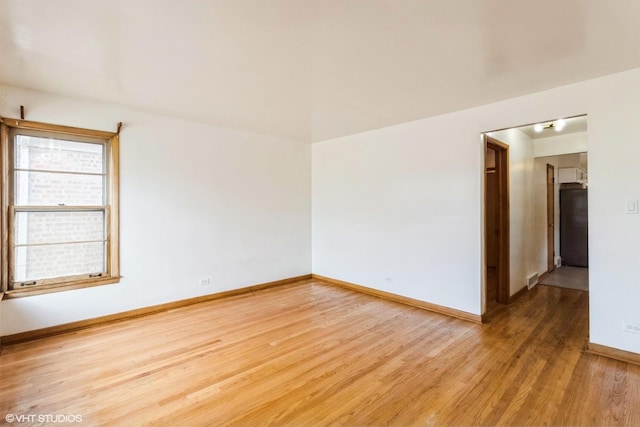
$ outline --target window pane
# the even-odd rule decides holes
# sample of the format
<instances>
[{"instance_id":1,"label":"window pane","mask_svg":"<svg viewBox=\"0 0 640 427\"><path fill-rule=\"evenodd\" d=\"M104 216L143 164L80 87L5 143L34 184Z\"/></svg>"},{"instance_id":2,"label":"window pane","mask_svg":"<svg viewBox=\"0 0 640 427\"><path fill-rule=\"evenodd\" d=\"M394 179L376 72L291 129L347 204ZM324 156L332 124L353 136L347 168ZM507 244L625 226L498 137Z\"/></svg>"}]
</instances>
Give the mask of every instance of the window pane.
<instances>
[{"instance_id":1,"label":"window pane","mask_svg":"<svg viewBox=\"0 0 640 427\"><path fill-rule=\"evenodd\" d=\"M103 186L104 177L99 175L89 175L43 172L17 171L15 175L15 200L17 206L56 206L60 205L77 206L100 206L105 204Z\"/></svg>"},{"instance_id":2,"label":"window pane","mask_svg":"<svg viewBox=\"0 0 640 427\"><path fill-rule=\"evenodd\" d=\"M105 242L83 243L37 246L23 246L15 248L15 262L14 281L18 282L85 274L100 273L105 271Z\"/></svg>"},{"instance_id":3,"label":"window pane","mask_svg":"<svg viewBox=\"0 0 640 427\"><path fill-rule=\"evenodd\" d=\"M93 173L104 173L104 144L79 142L60 139L39 137L23 135L16 135L15 144L16 168L21 169L51 170L58 171Z\"/></svg>"},{"instance_id":4,"label":"window pane","mask_svg":"<svg viewBox=\"0 0 640 427\"><path fill-rule=\"evenodd\" d=\"M79 212L15 212L14 238L16 245L51 243L62 243L101 240L105 240L105 216L103 211L83 211Z\"/></svg>"}]
</instances>

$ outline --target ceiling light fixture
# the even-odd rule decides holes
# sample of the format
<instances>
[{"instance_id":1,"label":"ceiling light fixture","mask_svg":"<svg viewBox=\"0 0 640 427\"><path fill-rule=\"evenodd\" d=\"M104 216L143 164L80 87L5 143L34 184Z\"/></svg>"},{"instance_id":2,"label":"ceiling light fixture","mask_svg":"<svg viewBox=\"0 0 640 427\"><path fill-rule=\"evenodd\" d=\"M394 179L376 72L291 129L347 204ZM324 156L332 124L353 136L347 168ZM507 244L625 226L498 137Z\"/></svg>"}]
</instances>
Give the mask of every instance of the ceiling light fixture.
<instances>
[{"instance_id":1,"label":"ceiling light fixture","mask_svg":"<svg viewBox=\"0 0 640 427\"><path fill-rule=\"evenodd\" d=\"M564 119L558 119L560 120L553 121L545 125L539 123L534 125L534 131L538 133L541 132L546 129L550 129L552 128L559 132L566 126L566 120Z\"/></svg>"},{"instance_id":2,"label":"ceiling light fixture","mask_svg":"<svg viewBox=\"0 0 640 427\"><path fill-rule=\"evenodd\" d=\"M562 119L560 119L555 122L554 129L558 132L559 132L564 128L566 124L566 120Z\"/></svg>"}]
</instances>

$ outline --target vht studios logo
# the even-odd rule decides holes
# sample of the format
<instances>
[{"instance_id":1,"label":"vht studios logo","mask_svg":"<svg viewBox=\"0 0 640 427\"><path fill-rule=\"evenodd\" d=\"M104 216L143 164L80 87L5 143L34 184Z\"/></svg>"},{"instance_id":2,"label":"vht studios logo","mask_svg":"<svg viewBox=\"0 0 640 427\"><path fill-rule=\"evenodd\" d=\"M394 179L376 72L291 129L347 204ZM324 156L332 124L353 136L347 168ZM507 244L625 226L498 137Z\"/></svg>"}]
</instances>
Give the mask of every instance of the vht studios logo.
<instances>
[{"instance_id":1,"label":"vht studios logo","mask_svg":"<svg viewBox=\"0 0 640 427\"><path fill-rule=\"evenodd\" d=\"M70 414L7 414L4 420L8 423L76 423L82 423L82 415Z\"/></svg>"}]
</instances>

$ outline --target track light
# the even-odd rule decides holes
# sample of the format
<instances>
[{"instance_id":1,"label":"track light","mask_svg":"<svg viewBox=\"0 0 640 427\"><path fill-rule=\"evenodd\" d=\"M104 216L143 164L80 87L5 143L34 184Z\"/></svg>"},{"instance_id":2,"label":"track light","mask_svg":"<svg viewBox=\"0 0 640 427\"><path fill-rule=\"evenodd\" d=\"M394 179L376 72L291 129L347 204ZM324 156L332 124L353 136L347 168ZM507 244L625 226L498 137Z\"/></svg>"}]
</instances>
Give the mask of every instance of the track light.
<instances>
[{"instance_id":1,"label":"track light","mask_svg":"<svg viewBox=\"0 0 640 427\"><path fill-rule=\"evenodd\" d=\"M552 128L559 132L566 126L566 120L564 119L558 119L560 120L553 121L545 125L544 125L540 123L534 125L534 131L538 133L539 133L546 129L550 129Z\"/></svg>"}]
</instances>

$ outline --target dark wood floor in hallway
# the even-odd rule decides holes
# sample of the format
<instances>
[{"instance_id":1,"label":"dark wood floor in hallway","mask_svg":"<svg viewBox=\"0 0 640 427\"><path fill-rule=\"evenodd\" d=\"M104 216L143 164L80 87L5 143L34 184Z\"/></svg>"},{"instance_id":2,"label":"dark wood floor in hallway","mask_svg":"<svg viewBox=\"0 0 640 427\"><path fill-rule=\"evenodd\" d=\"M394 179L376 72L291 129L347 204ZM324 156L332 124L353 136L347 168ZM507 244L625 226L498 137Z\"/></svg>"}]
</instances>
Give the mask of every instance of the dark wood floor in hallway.
<instances>
[{"instance_id":1,"label":"dark wood floor in hallway","mask_svg":"<svg viewBox=\"0 0 640 427\"><path fill-rule=\"evenodd\" d=\"M81 414L84 425L387 425L465 426L470 425L541 425L640 426L640 367L583 352L588 332L588 293L539 285L512 304L498 309L487 324L480 325L406 306L315 281L306 281L66 334L5 347L0 357L0 414Z\"/></svg>"}]
</instances>

